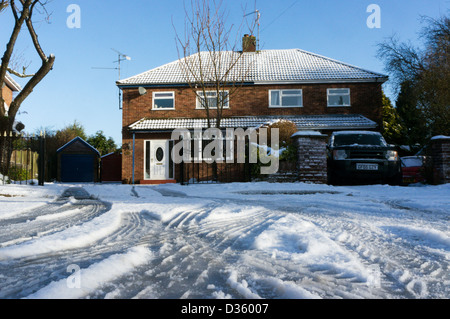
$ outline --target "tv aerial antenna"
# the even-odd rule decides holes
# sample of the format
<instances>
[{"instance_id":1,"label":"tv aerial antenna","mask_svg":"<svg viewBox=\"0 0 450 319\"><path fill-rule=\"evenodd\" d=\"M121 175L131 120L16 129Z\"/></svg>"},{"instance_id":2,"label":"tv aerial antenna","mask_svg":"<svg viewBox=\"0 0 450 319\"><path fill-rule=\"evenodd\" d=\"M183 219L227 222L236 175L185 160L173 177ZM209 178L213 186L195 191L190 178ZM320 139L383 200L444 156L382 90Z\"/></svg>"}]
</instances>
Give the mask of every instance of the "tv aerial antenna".
<instances>
[{"instance_id":1,"label":"tv aerial antenna","mask_svg":"<svg viewBox=\"0 0 450 319\"><path fill-rule=\"evenodd\" d=\"M255 14L256 16L255 21L257 28L257 34L258 32L257 39L257 49L259 52L260 36L260 20L261 14L259 10L256 10L254 11L244 15L244 17L246 17Z\"/></svg>"},{"instance_id":2,"label":"tv aerial antenna","mask_svg":"<svg viewBox=\"0 0 450 319\"><path fill-rule=\"evenodd\" d=\"M132 59L129 56L120 52L115 49L111 48L111 50L115 51L117 53L118 57L118 59L117 60L112 62L113 63L117 63L117 67L92 67L92 69L109 69L118 70L118 81L122 80L121 79L121 62L124 61L129 61ZM119 89L119 109L122 109L121 103L122 101L122 94L120 88Z\"/></svg>"}]
</instances>

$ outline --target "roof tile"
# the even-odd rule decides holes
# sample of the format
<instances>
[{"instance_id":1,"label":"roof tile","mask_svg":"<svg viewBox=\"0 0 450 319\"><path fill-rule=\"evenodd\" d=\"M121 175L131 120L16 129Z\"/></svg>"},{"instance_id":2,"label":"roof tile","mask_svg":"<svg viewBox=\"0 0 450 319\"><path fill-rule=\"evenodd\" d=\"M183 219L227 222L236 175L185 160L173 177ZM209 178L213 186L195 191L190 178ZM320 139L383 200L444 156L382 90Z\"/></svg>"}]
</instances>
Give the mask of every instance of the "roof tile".
<instances>
[{"instance_id":1,"label":"roof tile","mask_svg":"<svg viewBox=\"0 0 450 319\"><path fill-rule=\"evenodd\" d=\"M246 53L227 51L219 53L222 66L226 69L230 62L239 60L227 78L228 81L241 81L253 83L293 82L352 80L372 81L377 80L386 81L388 76L367 70L299 49L290 49L286 50L266 50L250 53ZM163 85L187 83L187 77L183 69L181 59L117 82L118 86L135 85L153 85L158 84ZM200 55L195 54L186 58L187 63L191 64L195 70L199 68L199 57L205 70L212 71L212 59L209 52L201 52Z\"/></svg>"},{"instance_id":2,"label":"roof tile","mask_svg":"<svg viewBox=\"0 0 450 319\"><path fill-rule=\"evenodd\" d=\"M286 120L291 121L296 124L299 130L310 129L371 129L376 128L377 124L364 116L355 114L357 115L310 115L288 116L260 116L238 117L223 118L221 121L221 128L255 128L270 124L282 120ZM207 128L207 120L198 118L194 119L190 118L156 119L143 118L129 126L130 131L140 131L163 130ZM216 125L214 119L212 119L212 126Z\"/></svg>"}]
</instances>

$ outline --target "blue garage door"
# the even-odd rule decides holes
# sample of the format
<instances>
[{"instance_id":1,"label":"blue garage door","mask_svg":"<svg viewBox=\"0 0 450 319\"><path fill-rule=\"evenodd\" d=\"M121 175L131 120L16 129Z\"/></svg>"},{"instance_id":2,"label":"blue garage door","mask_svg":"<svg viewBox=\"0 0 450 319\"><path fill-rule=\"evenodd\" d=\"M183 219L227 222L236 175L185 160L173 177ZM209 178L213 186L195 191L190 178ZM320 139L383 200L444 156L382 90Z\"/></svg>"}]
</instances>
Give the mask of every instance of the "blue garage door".
<instances>
[{"instance_id":1,"label":"blue garage door","mask_svg":"<svg viewBox=\"0 0 450 319\"><path fill-rule=\"evenodd\" d=\"M94 182L94 155L69 154L65 154L61 156L61 182Z\"/></svg>"}]
</instances>

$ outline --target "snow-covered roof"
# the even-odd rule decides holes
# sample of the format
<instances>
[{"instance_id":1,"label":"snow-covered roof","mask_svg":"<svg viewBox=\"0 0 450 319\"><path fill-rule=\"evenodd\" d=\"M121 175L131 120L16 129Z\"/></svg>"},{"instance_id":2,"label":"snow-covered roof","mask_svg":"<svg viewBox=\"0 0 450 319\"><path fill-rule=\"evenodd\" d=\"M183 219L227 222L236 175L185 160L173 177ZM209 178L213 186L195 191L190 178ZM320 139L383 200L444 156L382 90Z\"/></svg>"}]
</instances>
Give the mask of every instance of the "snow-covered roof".
<instances>
[{"instance_id":1,"label":"snow-covered roof","mask_svg":"<svg viewBox=\"0 0 450 319\"><path fill-rule=\"evenodd\" d=\"M317 129L327 130L332 129L374 129L377 125L375 122L361 115L315 115L281 116L259 116L237 117L223 118L221 121L221 128L249 128L260 127L264 125L269 124L281 119L291 121L295 124L299 130L306 129L312 130ZM131 131L142 131L163 130L207 128L207 119L193 118L149 119L151 118L144 118L128 126ZM211 119L211 126L214 127L215 123L215 119Z\"/></svg>"},{"instance_id":2,"label":"snow-covered roof","mask_svg":"<svg viewBox=\"0 0 450 319\"><path fill-rule=\"evenodd\" d=\"M345 63L299 49L288 49L286 50L266 50L255 52L243 52L226 51L218 53L220 63L223 67L223 73L229 66L231 61L239 61L225 79L232 82L238 80L247 83L261 84L278 83L299 83L330 82L373 81L384 82L388 79L386 75L370 71ZM187 83L186 72L183 71L184 60L180 59L156 68L117 82L118 87L133 86L183 84ZM186 57L187 64L192 65L194 69L199 69L199 61L201 61L203 73L213 72L212 61L214 60L209 52L203 52Z\"/></svg>"},{"instance_id":3,"label":"snow-covered roof","mask_svg":"<svg viewBox=\"0 0 450 319\"><path fill-rule=\"evenodd\" d=\"M78 141L85 145L89 148L96 152L99 156L100 155L99 151L90 144L85 141L85 140L80 137L76 137L58 149L57 152L58 153L60 152L69 146Z\"/></svg>"},{"instance_id":4,"label":"snow-covered roof","mask_svg":"<svg viewBox=\"0 0 450 319\"><path fill-rule=\"evenodd\" d=\"M381 135L381 133L380 132L370 131L340 131L338 132L334 132L333 135L341 135L356 134L375 135Z\"/></svg>"},{"instance_id":5,"label":"snow-covered roof","mask_svg":"<svg viewBox=\"0 0 450 319\"><path fill-rule=\"evenodd\" d=\"M439 135L438 136L434 136L430 139L432 140L445 139L450 139L450 136Z\"/></svg>"}]
</instances>

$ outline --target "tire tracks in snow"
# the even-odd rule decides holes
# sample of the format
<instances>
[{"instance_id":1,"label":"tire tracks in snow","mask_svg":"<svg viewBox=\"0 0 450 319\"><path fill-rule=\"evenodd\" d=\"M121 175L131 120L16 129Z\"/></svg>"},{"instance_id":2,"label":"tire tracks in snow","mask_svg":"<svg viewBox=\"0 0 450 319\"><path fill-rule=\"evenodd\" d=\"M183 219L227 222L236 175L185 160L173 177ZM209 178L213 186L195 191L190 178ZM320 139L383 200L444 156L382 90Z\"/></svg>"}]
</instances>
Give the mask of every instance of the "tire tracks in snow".
<instances>
[{"instance_id":1,"label":"tire tracks in snow","mask_svg":"<svg viewBox=\"0 0 450 319\"><path fill-rule=\"evenodd\" d=\"M273 282L264 278L264 273L268 274L273 273L273 278L283 278L290 282L296 282L322 297L352 297L354 288L359 290L358 295L372 298L441 298L449 295L448 283L450 282L448 255L443 256L441 251L431 250L427 243L417 243L411 236L393 233L386 226L397 225L399 218L405 227L416 227L419 223L430 229L448 219L448 214L437 214L429 219L431 211L410 207L389 201L367 204L368 220L360 219L361 213L366 207L360 207L358 212L347 209L354 206L345 202L333 206L333 199L313 206L288 206L268 200L251 201L247 200L215 198L207 197L219 206L233 204L249 208L260 207L264 211L273 213L256 213L252 216L255 222L240 220L227 220L198 223L191 223L196 217L191 213L181 213L168 224L175 227L191 225L185 231L200 238L215 239L210 242L215 247L221 247L223 252L229 252L233 246L244 251L245 262L238 266L247 282L251 279L265 297L279 297L279 292L274 292ZM303 220L311 222L321 231L325 232L330 239L360 261L368 271L372 271L378 282L371 287L355 278L346 278L341 272L328 269L302 267L288 262L273 259L256 250L249 249L248 245L256 236L278 219L287 214L294 214ZM254 275L255 268L261 270L261 274ZM277 268L277 276L272 272ZM248 268L245 263L253 265ZM335 290L330 293L330 287Z\"/></svg>"},{"instance_id":2,"label":"tire tracks in snow","mask_svg":"<svg viewBox=\"0 0 450 319\"><path fill-rule=\"evenodd\" d=\"M366 207L370 210L367 217L377 219L376 223L358 219L345 202L333 206L333 200L295 205L271 201L269 197L253 200L200 197L191 198L197 201L203 201L200 208L183 210L164 222L152 213L150 203L148 211L122 213L119 227L107 236L83 247L18 259L4 264L0 261L0 298L24 297L55 281L68 277L67 265L75 264L84 269L113 255L122 253L132 247L144 246L151 250L154 256L149 262L120 277L102 284L101 288L88 294L89 298L212 298L283 298L287 295L302 298L374 298L414 298L448 296L445 286L448 281L448 262L409 238L384 227L392 225L389 216L378 209L390 209L409 217L404 220L405 225L415 220L409 213L419 216L426 213L419 210L409 211L389 202L372 203ZM310 222L333 241L367 267L376 266L380 271L380 287L375 289L358 279L320 265L306 265L274 256L263 250L254 249L252 245L256 237L286 215L293 215L301 221ZM36 217L31 211L11 221L18 225L32 224ZM164 196L185 197L187 204L191 197L170 190L161 190ZM55 215L59 208L48 206L48 217ZM105 206L103 213L107 212L110 207ZM31 234L34 227L28 226ZM14 268L14 273L5 268Z\"/></svg>"},{"instance_id":3,"label":"tire tracks in snow","mask_svg":"<svg viewBox=\"0 0 450 319\"><path fill-rule=\"evenodd\" d=\"M429 250L426 243L419 244L410 240L409 238L401 237L389 231L387 225L391 224L390 217L382 218L377 222L378 226L374 227L372 223L358 220L357 216L341 217L330 222L329 218L323 216L324 212L318 209L316 213L302 214L302 216L309 216L309 220L328 233L330 237L358 258L369 267L373 267L379 271L380 287L384 292L385 298L442 298L449 295L448 283L450 281L448 256L446 259L440 252L434 252ZM408 219L413 220L412 216L402 222L408 223Z\"/></svg>"},{"instance_id":4,"label":"tire tracks in snow","mask_svg":"<svg viewBox=\"0 0 450 319\"><path fill-rule=\"evenodd\" d=\"M441 238L432 238L440 235L435 229L444 233L448 230L449 213L410 206L406 203L393 200L383 201L377 201L370 199L366 207L358 207L356 211L353 204L346 204L345 200L337 206L331 198L311 207L297 207L287 206L283 209L282 205L276 205L281 211L294 213L309 221L328 234L329 238L351 253L370 269L377 271L380 281L377 295L386 298L446 298L450 293L450 281L448 240L441 244ZM427 232L431 233L430 238L423 240L423 236L428 236ZM365 212L367 208L367 217Z\"/></svg>"},{"instance_id":5,"label":"tire tracks in snow","mask_svg":"<svg viewBox=\"0 0 450 319\"><path fill-rule=\"evenodd\" d=\"M239 263L240 251L248 249L252 242L253 238L281 216L275 212L257 210L251 213L247 213L244 206L233 212L234 217L228 215L221 218L210 218L212 212L222 209L223 201L213 202L207 199L204 206L199 209L180 212L167 221L163 222L152 217L151 213L146 214L146 235L139 240L139 245L148 246L150 250L154 252L155 258L147 265L140 267L125 277L105 285L102 290L102 294L90 297L143 298L204 298L210 294L211 298L217 290L237 298L243 298L228 281L230 276L229 265Z\"/></svg>"},{"instance_id":6,"label":"tire tracks in snow","mask_svg":"<svg viewBox=\"0 0 450 319\"><path fill-rule=\"evenodd\" d=\"M117 254L121 254L130 248L135 247L142 236L143 224L144 219L137 213L126 213L122 215L120 225L116 230L105 237L77 248L58 250L48 253L31 256L0 262L0 284L2 288L0 291L0 298L22 298L34 293L52 282L67 278L72 274L68 270L68 266L75 265L83 269L100 262L112 255Z\"/></svg>"},{"instance_id":7,"label":"tire tracks in snow","mask_svg":"<svg viewBox=\"0 0 450 319\"><path fill-rule=\"evenodd\" d=\"M155 258L147 265L140 267L125 277L106 284L101 292L90 297L141 298L204 298L208 295L212 298L280 298L293 295L306 298L329 297L358 298L361 294L371 297L376 296L365 283L356 278L343 277L342 273L319 267L313 268L290 261L278 258L252 247L256 237L280 219L292 213L272 204L259 202L251 203L245 200L227 199L195 198L195 200L204 200L205 204L201 209L181 211L166 222L155 219L145 229L147 233L138 244L148 246L151 251L155 252ZM359 290L359 295L351 292L356 286ZM173 195L166 192L166 196L183 196L177 193ZM220 215L224 205L227 213ZM302 219L298 209L294 212ZM148 217L152 219L150 211Z\"/></svg>"},{"instance_id":8,"label":"tire tracks in snow","mask_svg":"<svg viewBox=\"0 0 450 319\"><path fill-rule=\"evenodd\" d=\"M68 265L77 265L82 269L99 262L114 254L121 254L136 243L142 236L141 230L144 225L144 220L139 213L121 213L119 226L107 235L93 241L88 240L80 245L74 243L74 248L62 249L55 248L47 253L39 253L32 255L0 261L0 298L20 298L25 297L37 291L52 282L67 278L72 273L67 270ZM60 197L55 201L39 208L28 212L9 220L7 225L3 226L0 238L7 240L1 244L7 249L16 247L14 245L38 243L40 239L77 226L81 226L110 211L111 204L95 199L79 199Z\"/></svg>"},{"instance_id":9,"label":"tire tracks in snow","mask_svg":"<svg viewBox=\"0 0 450 319\"><path fill-rule=\"evenodd\" d=\"M93 200L89 200L71 201L67 200L47 204L24 214L18 217L2 220L0 224L0 248L20 243L41 237L50 234L62 231L66 229L86 222L102 214L107 208L107 204Z\"/></svg>"}]
</instances>

